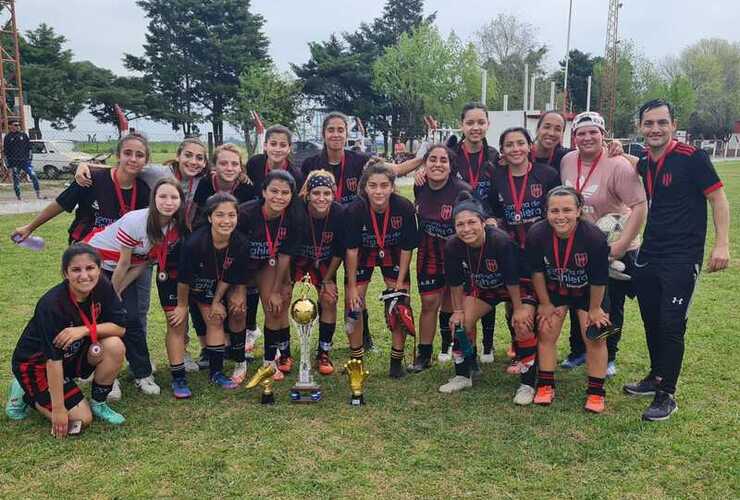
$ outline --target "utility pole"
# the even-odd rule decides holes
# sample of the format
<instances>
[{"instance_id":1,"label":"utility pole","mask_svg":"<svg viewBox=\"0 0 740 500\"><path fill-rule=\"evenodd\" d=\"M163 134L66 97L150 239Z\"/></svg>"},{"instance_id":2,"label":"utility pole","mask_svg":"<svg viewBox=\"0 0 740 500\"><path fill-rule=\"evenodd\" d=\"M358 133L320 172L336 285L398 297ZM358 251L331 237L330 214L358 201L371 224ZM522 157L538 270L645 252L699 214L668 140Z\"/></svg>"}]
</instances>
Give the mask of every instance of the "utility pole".
<instances>
[{"instance_id":1,"label":"utility pole","mask_svg":"<svg viewBox=\"0 0 740 500\"><path fill-rule=\"evenodd\" d=\"M0 60L0 131L3 137L8 133L10 120L19 120L22 130L26 130L20 56L18 34L16 22L15 5L15 0L0 0ZM6 167L2 147L2 140L0 140L0 180L5 181L9 176L9 172Z\"/></svg>"},{"instance_id":2,"label":"utility pole","mask_svg":"<svg viewBox=\"0 0 740 500\"><path fill-rule=\"evenodd\" d=\"M606 36L606 42L604 60L604 67L601 88L601 96L600 109L605 118L607 129L611 135L614 133L614 117L616 105L616 91L618 76L618 16L622 3L618 0L609 0L609 5Z\"/></svg>"}]
</instances>

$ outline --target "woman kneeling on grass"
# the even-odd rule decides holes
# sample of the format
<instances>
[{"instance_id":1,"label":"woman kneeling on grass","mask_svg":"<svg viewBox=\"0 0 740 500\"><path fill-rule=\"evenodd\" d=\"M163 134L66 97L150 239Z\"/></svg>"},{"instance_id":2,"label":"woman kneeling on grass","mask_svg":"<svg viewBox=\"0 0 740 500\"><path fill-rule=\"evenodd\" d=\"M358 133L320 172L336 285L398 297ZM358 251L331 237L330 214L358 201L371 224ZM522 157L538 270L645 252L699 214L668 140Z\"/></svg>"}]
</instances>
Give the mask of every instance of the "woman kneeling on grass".
<instances>
[{"instance_id":1,"label":"woman kneeling on grass","mask_svg":"<svg viewBox=\"0 0 740 500\"><path fill-rule=\"evenodd\" d=\"M600 414L605 408L605 392L603 387L607 366L607 350L605 338L601 336L600 330L610 325L608 314L608 301L605 292L608 279L609 251L605 235L593 224L581 219L583 198L575 189L568 187L556 187L549 192L547 198L547 219L537 223L528 231L526 249L532 273L532 282L538 298L538 360L539 370L534 404L549 405L554 399L554 375L557 342L568 307L576 309L586 350L588 381L585 410Z\"/></svg>"},{"instance_id":2,"label":"woman kneeling on grass","mask_svg":"<svg viewBox=\"0 0 740 500\"><path fill-rule=\"evenodd\" d=\"M122 339L124 335L125 311L110 282L101 276L101 261L96 251L87 244L74 244L65 251L62 257L62 273L65 280L47 292L38 302L34 314L20 337L12 357L12 369L15 376L6 408L7 416L15 421L26 418L30 405L52 422L52 434L59 438L78 433L91 423L93 416L114 425L122 424L126 419L107 405L106 400L124 359L125 349ZM88 404L74 379L89 377L93 372L92 405Z\"/></svg>"},{"instance_id":3,"label":"woman kneeling on grass","mask_svg":"<svg viewBox=\"0 0 740 500\"><path fill-rule=\"evenodd\" d=\"M224 389L235 389L239 383L224 375L225 338L224 323L227 317L227 308L223 301L227 297L228 315L236 320L244 320L246 309L246 259L247 253L246 240L236 231L238 207L237 199L229 193L216 193L208 199L205 212L209 223L194 231L183 246L178 271L178 294L177 319L184 320L189 302L195 304L206 323L206 351L209 361L210 381Z\"/></svg>"},{"instance_id":4,"label":"woman kneeling on grass","mask_svg":"<svg viewBox=\"0 0 740 500\"><path fill-rule=\"evenodd\" d=\"M468 192L461 192L453 211L455 235L447 241L445 249L445 264L446 278L450 288L454 311L450 320L450 327L453 331L460 325L464 326L465 336L460 338L456 333L453 342L453 356L455 363L455 376L438 388L441 393L453 393L472 386L472 375L477 369L474 351L477 322L502 302L511 302L513 309L512 323L515 331L526 331L531 335L534 320L529 307L524 307L520 294L520 281L517 245L501 230L485 224L486 214L480 203Z\"/></svg>"}]
</instances>

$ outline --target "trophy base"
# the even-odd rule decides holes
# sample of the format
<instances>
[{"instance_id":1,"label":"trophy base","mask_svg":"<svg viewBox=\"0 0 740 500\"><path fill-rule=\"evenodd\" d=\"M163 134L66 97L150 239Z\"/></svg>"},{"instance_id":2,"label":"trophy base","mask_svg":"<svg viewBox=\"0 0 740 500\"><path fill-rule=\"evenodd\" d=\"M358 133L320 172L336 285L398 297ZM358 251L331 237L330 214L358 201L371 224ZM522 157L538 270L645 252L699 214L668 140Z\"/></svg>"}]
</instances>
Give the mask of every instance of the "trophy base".
<instances>
[{"instance_id":1,"label":"trophy base","mask_svg":"<svg viewBox=\"0 0 740 500\"><path fill-rule=\"evenodd\" d=\"M266 405L274 404L275 403L274 394L272 393L262 393L261 396L261 401L260 399L261 404Z\"/></svg>"},{"instance_id":2,"label":"trophy base","mask_svg":"<svg viewBox=\"0 0 740 500\"><path fill-rule=\"evenodd\" d=\"M299 386L297 385L292 387L290 394L291 402L301 404L310 404L318 402L322 399L322 391L318 385L310 386Z\"/></svg>"},{"instance_id":3,"label":"trophy base","mask_svg":"<svg viewBox=\"0 0 740 500\"><path fill-rule=\"evenodd\" d=\"M350 398L349 404L352 406L360 406L365 405L364 395L360 394L361 395L352 395Z\"/></svg>"}]
</instances>

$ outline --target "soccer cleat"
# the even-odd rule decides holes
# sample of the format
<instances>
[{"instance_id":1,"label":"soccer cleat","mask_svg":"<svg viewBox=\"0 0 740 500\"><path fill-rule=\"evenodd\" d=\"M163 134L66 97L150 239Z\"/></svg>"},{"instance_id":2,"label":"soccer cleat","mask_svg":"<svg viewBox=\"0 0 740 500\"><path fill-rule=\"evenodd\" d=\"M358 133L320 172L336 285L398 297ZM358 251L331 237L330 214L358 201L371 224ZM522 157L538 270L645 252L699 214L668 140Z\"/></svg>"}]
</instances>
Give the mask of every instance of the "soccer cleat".
<instances>
[{"instance_id":1,"label":"soccer cleat","mask_svg":"<svg viewBox=\"0 0 740 500\"><path fill-rule=\"evenodd\" d=\"M607 366L606 377L609 378L614 376L617 374L617 370L616 363L615 361L609 361Z\"/></svg>"},{"instance_id":2,"label":"soccer cleat","mask_svg":"<svg viewBox=\"0 0 740 500\"><path fill-rule=\"evenodd\" d=\"M449 380L447 383L439 387L439 392L448 394L458 392L468 388L472 387L472 379L468 377L457 375Z\"/></svg>"},{"instance_id":3,"label":"soccer cleat","mask_svg":"<svg viewBox=\"0 0 740 500\"><path fill-rule=\"evenodd\" d=\"M531 404L534 401L535 391L534 387L525 384L521 384L518 388L513 399L514 404L524 406Z\"/></svg>"},{"instance_id":4,"label":"soccer cleat","mask_svg":"<svg viewBox=\"0 0 740 500\"><path fill-rule=\"evenodd\" d=\"M636 396L655 396L658 385L658 381L653 376L648 376L638 382L625 384L622 389L626 394Z\"/></svg>"},{"instance_id":5,"label":"soccer cleat","mask_svg":"<svg viewBox=\"0 0 740 500\"><path fill-rule=\"evenodd\" d=\"M192 397L192 393L187 383L186 379L174 379L171 384L171 388L175 399L188 399Z\"/></svg>"},{"instance_id":6,"label":"soccer cleat","mask_svg":"<svg viewBox=\"0 0 740 500\"><path fill-rule=\"evenodd\" d=\"M281 372L286 374L291 372L294 362L292 357L288 356L280 356L278 363L278 370Z\"/></svg>"},{"instance_id":7,"label":"soccer cleat","mask_svg":"<svg viewBox=\"0 0 740 500\"><path fill-rule=\"evenodd\" d=\"M605 397L601 395L592 394L588 394L585 402L584 409L589 412L596 413L602 413L605 409Z\"/></svg>"},{"instance_id":8,"label":"soccer cleat","mask_svg":"<svg viewBox=\"0 0 740 500\"><path fill-rule=\"evenodd\" d=\"M411 373L418 373L423 371L431 367L432 363L430 358L417 357L416 362L412 364L407 367L407 371Z\"/></svg>"},{"instance_id":9,"label":"soccer cleat","mask_svg":"<svg viewBox=\"0 0 740 500\"><path fill-rule=\"evenodd\" d=\"M147 395L160 395L160 387L156 383L152 374L151 376L135 379L135 384L138 389L143 393Z\"/></svg>"},{"instance_id":10,"label":"soccer cleat","mask_svg":"<svg viewBox=\"0 0 740 500\"><path fill-rule=\"evenodd\" d=\"M281 370L277 369L275 369L275 371L273 375L272 376L273 381L280 382L278 381L282 381L285 379L285 375Z\"/></svg>"},{"instance_id":11,"label":"soccer cleat","mask_svg":"<svg viewBox=\"0 0 740 500\"><path fill-rule=\"evenodd\" d=\"M487 352L484 350L483 354L480 355L480 363L485 364L489 364L494 362L494 354L493 350L491 350Z\"/></svg>"},{"instance_id":12,"label":"soccer cleat","mask_svg":"<svg viewBox=\"0 0 740 500\"><path fill-rule=\"evenodd\" d=\"M234 370L231 376L231 380L238 385L242 383L245 379L247 374L247 362L245 361L243 362L239 362L235 364Z\"/></svg>"},{"instance_id":13,"label":"soccer cleat","mask_svg":"<svg viewBox=\"0 0 740 500\"><path fill-rule=\"evenodd\" d=\"M259 327L255 326L255 329L247 329L245 337L245 353L249 353L251 354L255 347L257 340L262 334L262 333Z\"/></svg>"},{"instance_id":14,"label":"soccer cleat","mask_svg":"<svg viewBox=\"0 0 740 500\"><path fill-rule=\"evenodd\" d=\"M112 384L112 388L106 399L109 402L120 401L122 396L121 386L117 377Z\"/></svg>"},{"instance_id":15,"label":"soccer cleat","mask_svg":"<svg viewBox=\"0 0 740 500\"><path fill-rule=\"evenodd\" d=\"M575 356L569 355L566 359L561 362L560 367L566 369L573 369L584 364L586 361L586 354Z\"/></svg>"},{"instance_id":16,"label":"soccer cleat","mask_svg":"<svg viewBox=\"0 0 740 500\"><path fill-rule=\"evenodd\" d=\"M330 375L334 372L334 368L333 364L330 359L328 352L323 351L317 355L317 360L318 372L323 375Z\"/></svg>"},{"instance_id":17,"label":"soccer cleat","mask_svg":"<svg viewBox=\"0 0 740 500\"><path fill-rule=\"evenodd\" d=\"M184 363L186 372L197 372L201 369L198 363L194 361L190 354L186 352L184 356Z\"/></svg>"},{"instance_id":18,"label":"soccer cleat","mask_svg":"<svg viewBox=\"0 0 740 500\"><path fill-rule=\"evenodd\" d=\"M5 407L6 415L12 420L22 420L27 417L29 410L29 405L25 402L24 397L25 393L19 382L13 377L9 392L8 400Z\"/></svg>"},{"instance_id":19,"label":"soccer cleat","mask_svg":"<svg viewBox=\"0 0 740 500\"><path fill-rule=\"evenodd\" d=\"M112 425L120 425L125 422L125 418L119 413L115 411L105 402L92 401L91 406L92 414L98 419Z\"/></svg>"},{"instance_id":20,"label":"soccer cleat","mask_svg":"<svg viewBox=\"0 0 740 500\"><path fill-rule=\"evenodd\" d=\"M213 384L218 386L226 390L232 390L237 388L239 386L234 381L229 378L222 372L218 372L210 376L210 380Z\"/></svg>"},{"instance_id":21,"label":"soccer cleat","mask_svg":"<svg viewBox=\"0 0 740 500\"><path fill-rule=\"evenodd\" d=\"M447 350L443 351L441 351L438 355L438 361L441 363L447 363L451 361L452 357L452 348L450 345Z\"/></svg>"},{"instance_id":22,"label":"soccer cleat","mask_svg":"<svg viewBox=\"0 0 740 500\"><path fill-rule=\"evenodd\" d=\"M555 395L555 391L553 386L539 386L536 391L533 401L535 404L542 405L549 405L553 402Z\"/></svg>"},{"instance_id":23,"label":"soccer cleat","mask_svg":"<svg viewBox=\"0 0 740 500\"><path fill-rule=\"evenodd\" d=\"M642 419L648 421L661 421L668 420L674 412L678 410L677 404L673 395L664 391L656 390L654 399L650 406L643 412Z\"/></svg>"}]
</instances>

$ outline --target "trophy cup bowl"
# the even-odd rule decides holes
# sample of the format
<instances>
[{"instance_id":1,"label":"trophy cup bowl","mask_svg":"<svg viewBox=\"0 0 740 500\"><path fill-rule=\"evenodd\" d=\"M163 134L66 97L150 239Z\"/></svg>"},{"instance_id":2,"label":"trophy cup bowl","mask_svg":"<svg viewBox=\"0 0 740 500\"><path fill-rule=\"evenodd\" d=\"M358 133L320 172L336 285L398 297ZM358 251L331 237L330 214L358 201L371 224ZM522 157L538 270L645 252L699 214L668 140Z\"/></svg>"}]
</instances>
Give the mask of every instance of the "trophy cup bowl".
<instances>
[{"instance_id":1,"label":"trophy cup bowl","mask_svg":"<svg viewBox=\"0 0 740 500\"><path fill-rule=\"evenodd\" d=\"M321 400L321 388L314 380L311 371L310 336L318 315L318 302L308 297L310 293L316 291L311 282L310 277L307 273L299 285L299 298L294 301L290 308L290 316L300 335L300 359L298 381L292 388L290 393L291 401L295 403L314 403Z\"/></svg>"}]
</instances>

